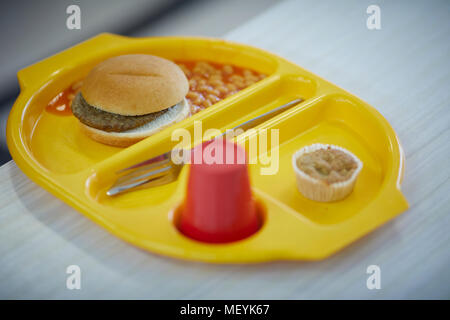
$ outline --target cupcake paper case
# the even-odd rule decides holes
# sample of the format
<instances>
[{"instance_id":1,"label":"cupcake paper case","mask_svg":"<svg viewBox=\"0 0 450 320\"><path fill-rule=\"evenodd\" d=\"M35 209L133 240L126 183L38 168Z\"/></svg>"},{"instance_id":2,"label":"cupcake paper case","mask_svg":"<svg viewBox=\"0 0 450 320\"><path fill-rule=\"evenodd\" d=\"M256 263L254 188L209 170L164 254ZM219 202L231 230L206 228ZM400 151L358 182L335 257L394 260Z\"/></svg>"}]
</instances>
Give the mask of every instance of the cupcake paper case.
<instances>
[{"instance_id":1,"label":"cupcake paper case","mask_svg":"<svg viewBox=\"0 0 450 320\"><path fill-rule=\"evenodd\" d=\"M342 199L349 195L352 191L356 182L356 180L363 166L362 162L353 154L349 151L341 147L327 144L320 144L318 143L302 148L295 153L292 158L292 164L296 175L297 187L300 192L307 198L315 201L324 202L328 202L337 201ZM301 170L297 165L297 161L302 155L322 149L328 149L328 148L341 151L350 156L357 164L357 168L347 180L341 182L329 183L319 179L312 177Z\"/></svg>"}]
</instances>

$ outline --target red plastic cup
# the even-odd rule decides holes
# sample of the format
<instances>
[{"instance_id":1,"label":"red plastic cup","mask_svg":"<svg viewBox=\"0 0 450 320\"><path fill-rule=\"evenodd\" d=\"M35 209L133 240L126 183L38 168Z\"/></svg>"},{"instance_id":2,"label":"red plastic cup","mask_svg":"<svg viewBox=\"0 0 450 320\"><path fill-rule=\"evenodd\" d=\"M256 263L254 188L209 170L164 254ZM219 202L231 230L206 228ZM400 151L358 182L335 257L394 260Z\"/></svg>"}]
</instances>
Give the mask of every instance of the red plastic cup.
<instances>
[{"instance_id":1,"label":"red plastic cup","mask_svg":"<svg viewBox=\"0 0 450 320\"><path fill-rule=\"evenodd\" d=\"M179 217L179 230L185 235L193 239L204 242L217 243L231 242L243 239L256 232L260 227L261 221L251 192L246 157L244 149L236 144L223 139L216 139L203 144L193 149L188 181L186 198ZM199 155L203 156L199 164ZM210 160L212 154L214 159Z\"/></svg>"}]
</instances>

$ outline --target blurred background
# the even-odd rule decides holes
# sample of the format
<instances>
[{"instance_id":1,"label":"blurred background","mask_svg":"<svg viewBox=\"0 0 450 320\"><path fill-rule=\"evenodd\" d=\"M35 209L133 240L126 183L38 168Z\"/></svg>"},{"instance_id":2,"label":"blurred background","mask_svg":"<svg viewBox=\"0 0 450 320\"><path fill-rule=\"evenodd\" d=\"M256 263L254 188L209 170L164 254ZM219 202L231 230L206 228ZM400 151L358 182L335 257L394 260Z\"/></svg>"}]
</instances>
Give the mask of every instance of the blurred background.
<instances>
[{"instance_id":1,"label":"blurred background","mask_svg":"<svg viewBox=\"0 0 450 320\"><path fill-rule=\"evenodd\" d=\"M137 37L175 35L194 35L219 37L277 3L277 0L89 0L42 0L38 1L22 0L2 1L0 5L0 24L2 49L0 53L1 70L0 75L0 166L11 159L6 144L6 123L9 112L19 92L16 72L25 67L99 33L108 32ZM81 30L69 30L66 26L67 13L66 8L74 3L81 8Z\"/></svg>"}]
</instances>

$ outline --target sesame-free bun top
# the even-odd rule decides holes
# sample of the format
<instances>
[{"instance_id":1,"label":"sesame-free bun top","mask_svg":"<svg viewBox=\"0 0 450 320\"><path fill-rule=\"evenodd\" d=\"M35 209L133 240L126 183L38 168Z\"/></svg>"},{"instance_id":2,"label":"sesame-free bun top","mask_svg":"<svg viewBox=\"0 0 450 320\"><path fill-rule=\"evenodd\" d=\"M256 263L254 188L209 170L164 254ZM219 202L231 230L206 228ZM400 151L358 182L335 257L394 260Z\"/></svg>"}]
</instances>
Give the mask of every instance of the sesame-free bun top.
<instances>
[{"instance_id":1,"label":"sesame-free bun top","mask_svg":"<svg viewBox=\"0 0 450 320\"><path fill-rule=\"evenodd\" d=\"M85 100L91 105L107 112L128 116L143 115L164 110L178 103L184 99L189 89L189 83L184 73L175 63L159 57L143 54L131 54L113 57L103 61L93 68L83 82L81 93Z\"/></svg>"}]
</instances>

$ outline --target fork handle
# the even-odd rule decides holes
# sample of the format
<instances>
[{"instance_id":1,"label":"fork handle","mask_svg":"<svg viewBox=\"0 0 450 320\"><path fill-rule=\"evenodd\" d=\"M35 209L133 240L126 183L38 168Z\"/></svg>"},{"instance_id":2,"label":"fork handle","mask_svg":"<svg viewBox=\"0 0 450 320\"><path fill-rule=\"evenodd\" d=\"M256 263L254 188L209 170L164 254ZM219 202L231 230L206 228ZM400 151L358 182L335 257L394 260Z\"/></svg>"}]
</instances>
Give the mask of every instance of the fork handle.
<instances>
[{"instance_id":1,"label":"fork handle","mask_svg":"<svg viewBox=\"0 0 450 320\"><path fill-rule=\"evenodd\" d=\"M263 114L249 120L238 125L231 129L233 131L239 129L247 130L256 126L283 112L288 109L295 105L304 101L301 97L297 99L293 100L283 105L269 111ZM220 135L221 137L227 133L225 132Z\"/></svg>"}]
</instances>

